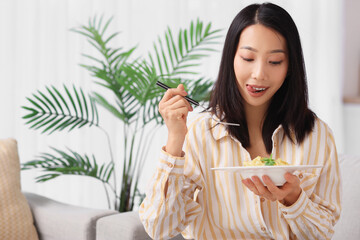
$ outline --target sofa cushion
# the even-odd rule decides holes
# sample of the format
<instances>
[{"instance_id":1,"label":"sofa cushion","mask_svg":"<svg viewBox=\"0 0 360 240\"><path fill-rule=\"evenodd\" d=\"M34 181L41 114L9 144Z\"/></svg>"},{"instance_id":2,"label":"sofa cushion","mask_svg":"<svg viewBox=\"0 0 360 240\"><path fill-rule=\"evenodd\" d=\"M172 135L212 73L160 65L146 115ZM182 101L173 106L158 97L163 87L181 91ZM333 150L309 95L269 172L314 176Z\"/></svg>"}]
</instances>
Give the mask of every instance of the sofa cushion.
<instances>
[{"instance_id":1,"label":"sofa cushion","mask_svg":"<svg viewBox=\"0 0 360 240\"><path fill-rule=\"evenodd\" d=\"M0 139L0 239L15 240L37 240L38 236L33 221L31 211L24 196L21 192L20 179L20 166L17 148L17 142L13 139Z\"/></svg>"},{"instance_id":2,"label":"sofa cushion","mask_svg":"<svg viewBox=\"0 0 360 240\"><path fill-rule=\"evenodd\" d=\"M145 231L139 218L138 212L129 212L121 213L110 216L105 217L98 220L96 226L97 230L97 234L96 239L99 240L112 240L116 239L129 240L144 240L151 239Z\"/></svg>"},{"instance_id":3,"label":"sofa cushion","mask_svg":"<svg viewBox=\"0 0 360 240\"><path fill-rule=\"evenodd\" d=\"M144 240L151 239L145 230L141 222L139 217L139 213L135 211L129 211L131 212L126 212L104 217L98 220L96 226L97 226L96 239L99 240L115 240L119 239L124 240ZM176 236L170 239L172 240L182 240L184 239L180 233Z\"/></svg>"},{"instance_id":4,"label":"sofa cushion","mask_svg":"<svg viewBox=\"0 0 360 240\"><path fill-rule=\"evenodd\" d=\"M31 208L35 222L39 237L43 240L96 240L96 223L98 219L109 215L118 213L117 211L104 209L95 209L76 206L59 202L34 193L24 192L24 194Z\"/></svg>"}]
</instances>

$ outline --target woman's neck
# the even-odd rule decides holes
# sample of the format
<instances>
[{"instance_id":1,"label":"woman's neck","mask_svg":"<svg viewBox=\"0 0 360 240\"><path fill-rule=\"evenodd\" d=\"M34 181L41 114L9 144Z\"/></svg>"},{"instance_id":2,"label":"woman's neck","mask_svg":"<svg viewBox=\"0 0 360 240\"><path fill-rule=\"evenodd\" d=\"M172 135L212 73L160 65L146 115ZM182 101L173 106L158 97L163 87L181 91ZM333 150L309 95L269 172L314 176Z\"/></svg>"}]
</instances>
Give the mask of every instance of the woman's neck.
<instances>
[{"instance_id":1,"label":"woman's neck","mask_svg":"<svg viewBox=\"0 0 360 240\"><path fill-rule=\"evenodd\" d=\"M268 106L257 106L257 107L246 105L245 108L246 119L248 127L249 136L250 144L247 150L249 153L252 159L256 157L257 156L261 156L266 157L270 154L268 154L263 140L262 133L263 121L264 123L265 116L267 109Z\"/></svg>"},{"instance_id":2,"label":"woman's neck","mask_svg":"<svg viewBox=\"0 0 360 240\"><path fill-rule=\"evenodd\" d=\"M262 131L263 121L264 121L266 112L268 108L268 105L255 106L251 106L247 104L245 104L245 109L246 119L249 130L251 129L253 131Z\"/></svg>"}]
</instances>

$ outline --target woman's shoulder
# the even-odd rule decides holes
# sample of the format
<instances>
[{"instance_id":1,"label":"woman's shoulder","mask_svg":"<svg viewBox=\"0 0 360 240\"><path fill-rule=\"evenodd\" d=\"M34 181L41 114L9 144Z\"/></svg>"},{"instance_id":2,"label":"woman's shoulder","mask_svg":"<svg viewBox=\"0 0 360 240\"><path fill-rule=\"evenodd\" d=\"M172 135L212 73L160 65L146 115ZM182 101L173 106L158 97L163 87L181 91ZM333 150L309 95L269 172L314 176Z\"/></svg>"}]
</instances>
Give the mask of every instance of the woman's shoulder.
<instances>
[{"instance_id":1,"label":"woman's shoulder","mask_svg":"<svg viewBox=\"0 0 360 240\"><path fill-rule=\"evenodd\" d=\"M318 136L324 136L326 138L330 136L331 137L333 137L333 132L329 125L323 120L320 118L316 116L314 120L314 126L312 132L313 136L314 134Z\"/></svg>"}]
</instances>

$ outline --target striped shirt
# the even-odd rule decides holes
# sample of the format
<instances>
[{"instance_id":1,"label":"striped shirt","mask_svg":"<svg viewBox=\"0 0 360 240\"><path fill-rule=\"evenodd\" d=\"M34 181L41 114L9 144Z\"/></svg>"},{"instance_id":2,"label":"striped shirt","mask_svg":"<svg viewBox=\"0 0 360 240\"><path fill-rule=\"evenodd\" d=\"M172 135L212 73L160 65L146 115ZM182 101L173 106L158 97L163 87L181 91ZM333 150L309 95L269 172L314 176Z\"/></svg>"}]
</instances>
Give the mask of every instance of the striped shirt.
<instances>
[{"instance_id":1,"label":"striped shirt","mask_svg":"<svg viewBox=\"0 0 360 240\"><path fill-rule=\"evenodd\" d=\"M256 195L241 183L241 174L235 172L217 171L209 170L213 167L236 166L242 166L244 161L252 160L250 155L237 139L231 136L224 125L216 124L209 113L201 113L189 126L184 146L184 157L174 157L162 150L160 156L159 164L149 185L146 197L142 203L139 212L141 220L148 234L155 239L165 239L175 236L181 232L185 238L202 239L330 239L334 232L334 226L339 218L341 210L340 200L341 192L339 164L333 135L331 129L324 122L317 118L313 130L301 144L295 144L285 135L281 124L274 132L272 136L272 157L281 158L292 165L323 165L322 168L294 172L300 180L302 191L298 200L292 206L286 206L277 201L271 201Z\"/></svg>"}]
</instances>

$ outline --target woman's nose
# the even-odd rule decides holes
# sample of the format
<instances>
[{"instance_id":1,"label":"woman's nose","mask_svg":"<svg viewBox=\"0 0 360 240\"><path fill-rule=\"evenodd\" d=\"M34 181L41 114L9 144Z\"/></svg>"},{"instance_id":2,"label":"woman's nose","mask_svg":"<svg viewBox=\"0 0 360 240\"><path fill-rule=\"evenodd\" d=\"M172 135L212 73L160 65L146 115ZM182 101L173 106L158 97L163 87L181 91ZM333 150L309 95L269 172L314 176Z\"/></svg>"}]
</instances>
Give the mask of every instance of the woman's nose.
<instances>
[{"instance_id":1,"label":"woman's nose","mask_svg":"<svg viewBox=\"0 0 360 240\"><path fill-rule=\"evenodd\" d=\"M253 65L254 67L252 73L252 78L259 80L264 80L265 78L265 67L263 63L259 61Z\"/></svg>"}]
</instances>

